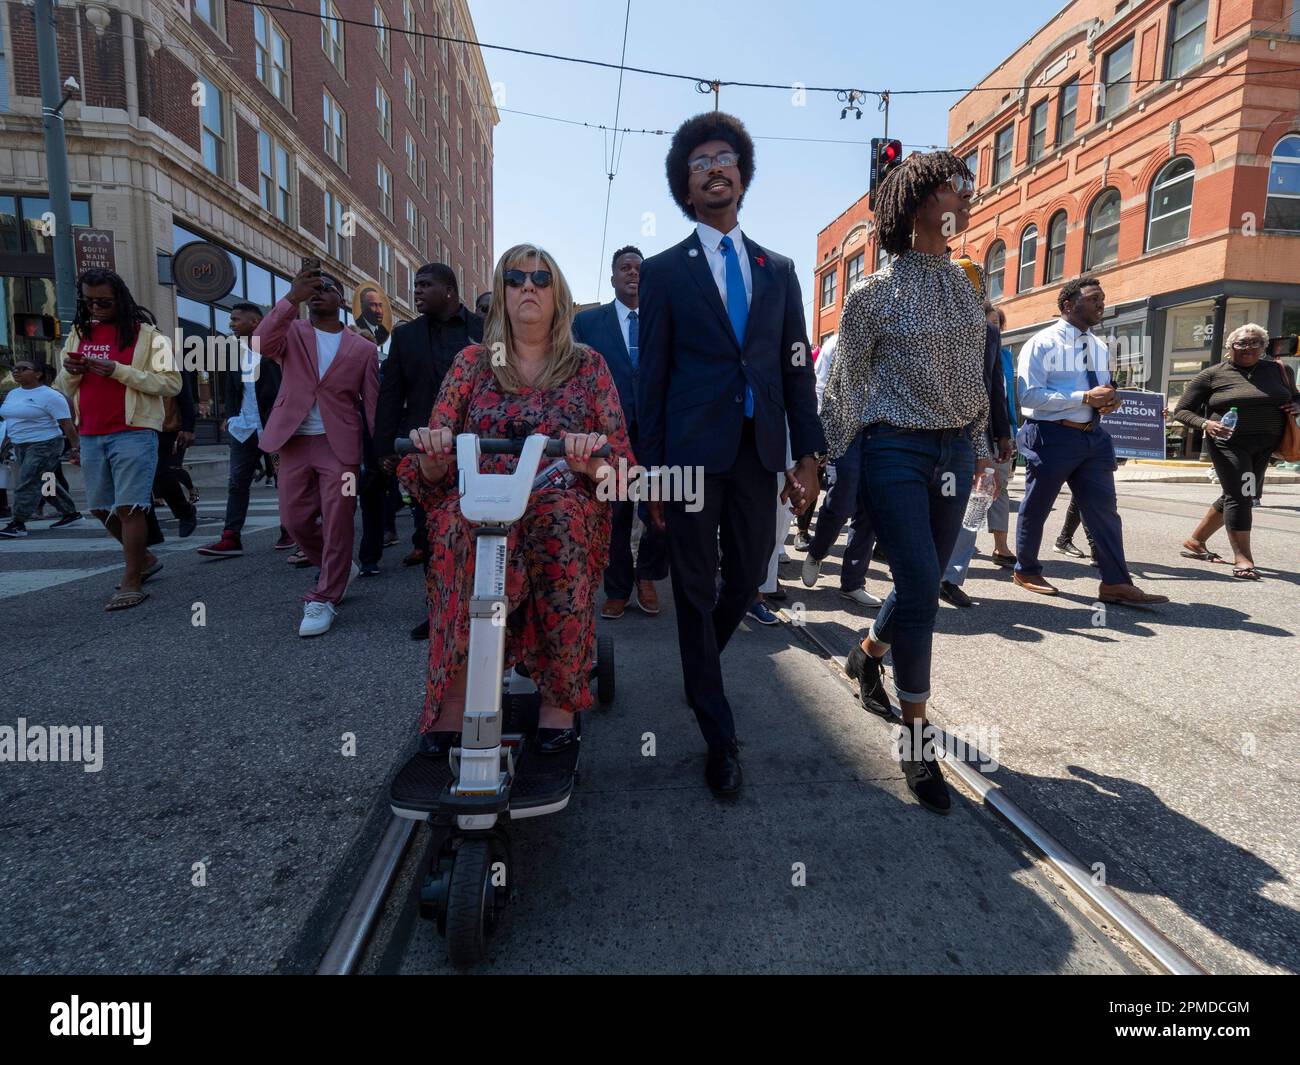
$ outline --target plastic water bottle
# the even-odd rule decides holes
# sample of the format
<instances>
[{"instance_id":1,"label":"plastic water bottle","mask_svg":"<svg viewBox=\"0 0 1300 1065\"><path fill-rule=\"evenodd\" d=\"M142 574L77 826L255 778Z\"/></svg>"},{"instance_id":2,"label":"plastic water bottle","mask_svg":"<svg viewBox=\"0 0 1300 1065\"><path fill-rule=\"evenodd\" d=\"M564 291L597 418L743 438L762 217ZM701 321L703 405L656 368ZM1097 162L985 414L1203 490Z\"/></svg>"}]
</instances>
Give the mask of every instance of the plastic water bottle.
<instances>
[{"instance_id":1,"label":"plastic water bottle","mask_svg":"<svg viewBox=\"0 0 1300 1065\"><path fill-rule=\"evenodd\" d=\"M1238 421L1238 411L1236 407L1232 407L1220 420L1221 424L1228 430L1228 437L1234 431Z\"/></svg>"},{"instance_id":2,"label":"plastic water bottle","mask_svg":"<svg viewBox=\"0 0 1300 1065\"><path fill-rule=\"evenodd\" d=\"M533 492L545 488L568 489L577 483L578 477L569 467L565 459L559 459L546 467L538 474L533 483Z\"/></svg>"},{"instance_id":3,"label":"plastic water bottle","mask_svg":"<svg viewBox=\"0 0 1300 1065\"><path fill-rule=\"evenodd\" d=\"M969 531L977 531L983 523L988 510L992 502L996 484L996 472L991 468L984 468L970 494L962 526Z\"/></svg>"}]
</instances>

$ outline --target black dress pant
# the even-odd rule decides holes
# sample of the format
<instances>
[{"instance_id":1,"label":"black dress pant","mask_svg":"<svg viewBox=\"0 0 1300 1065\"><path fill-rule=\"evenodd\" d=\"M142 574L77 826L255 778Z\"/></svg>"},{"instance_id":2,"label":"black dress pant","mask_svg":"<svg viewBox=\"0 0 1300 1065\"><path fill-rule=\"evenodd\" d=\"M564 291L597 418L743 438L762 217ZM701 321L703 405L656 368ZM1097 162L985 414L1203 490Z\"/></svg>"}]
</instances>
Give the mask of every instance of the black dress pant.
<instances>
[{"instance_id":1,"label":"black dress pant","mask_svg":"<svg viewBox=\"0 0 1300 1065\"><path fill-rule=\"evenodd\" d=\"M746 419L737 458L729 471L704 476L699 511L688 512L683 502L665 503L673 593L685 690L703 736L710 748L728 748L735 742L736 730L732 711L724 691L720 655L764 582L775 541L775 507L777 474L763 467L755 446L752 421ZM720 566L722 581L720 590L716 582Z\"/></svg>"},{"instance_id":2,"label":"black dress pant","mask_svg":"<svg viewBox=\"0 0 1300 1065\"><path fill-rule=\"evenodd\" d=\"M1061 530L1055 543L1059 546L1071 541L1082 523L1082 516L1077 496L1072 496ZM1096 551L1093 536L1084 524L1084 533L1090 548L1092 557L1096 559Z\"/></svg>"}]
</instances>

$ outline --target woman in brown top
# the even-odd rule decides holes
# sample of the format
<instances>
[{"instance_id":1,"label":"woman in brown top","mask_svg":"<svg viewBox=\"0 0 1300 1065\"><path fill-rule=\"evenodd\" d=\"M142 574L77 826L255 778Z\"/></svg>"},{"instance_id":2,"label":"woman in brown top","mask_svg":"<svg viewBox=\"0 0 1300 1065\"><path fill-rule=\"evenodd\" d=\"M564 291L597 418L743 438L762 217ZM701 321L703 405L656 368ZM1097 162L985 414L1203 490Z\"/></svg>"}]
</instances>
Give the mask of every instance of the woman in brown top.
<instances>
[{"instance_id":1,"label":"woman in brown top","mask_svg":"<svg viewBox=\"0 0 1300 1065\"><path fill-rule=\"evenodd\" d=\"M1268 332L1256 324L1244 324L1227 337L1228 359L1201 372L1190 382L1174 414L1175 419L1192 428L1202 429L1209 437L1209 453L1223 491L1183 545L1182 556L1216 562L1221 557L1208 549L1208 539L1223 525L1234 553L1233 576L1240 579L1259 580L1251 551L1250 535L1254 505L1260 494L1270 458L1279 445L1287 418L1300 412L1300 396L1283 364L1262 358L1268 341ZM1223 425L1222 417L1235 408L1239 419L1234 429Z\"/></svg>"}]
</instances>

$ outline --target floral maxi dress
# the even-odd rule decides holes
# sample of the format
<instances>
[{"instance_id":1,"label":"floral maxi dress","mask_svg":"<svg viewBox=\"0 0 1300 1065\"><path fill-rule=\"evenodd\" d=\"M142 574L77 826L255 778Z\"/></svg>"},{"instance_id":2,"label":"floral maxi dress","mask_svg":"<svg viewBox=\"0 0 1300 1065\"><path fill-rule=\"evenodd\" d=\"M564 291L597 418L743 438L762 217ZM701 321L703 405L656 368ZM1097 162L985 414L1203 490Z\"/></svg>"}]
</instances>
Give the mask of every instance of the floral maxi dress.
<instances>
[{"instance_id":1,"label":"floral maxi dress","mask_svg":"<svg viewBox=\"0 0 1300 1065\"><path fill-rule=\"evenodd\" d=\"M539 689L543 703L574 712L590 707L589 671L595 640L596 590L608 559L612 504L596 499L594 481L584 476L571 488L535 490L524 514L509 534L506 586L510 615L507 627L506 663L523 662ZM581 364L568 381L545 391L525 387L516 393L504 393L492 372L486 348L475 344L459 353L443 381L429 425L491 438L520 438L537 432L556 439L564 433L605 433L612 449L610 463L634 463L617 390L604 359L592 349L580 348ZM448 475L435 487L422 481L415 455L407 456L397 469L400 480L427 513L429 557L426 573L430 637L425 705L420 724L421 732L433 731L444 692L466 666L475 557L469 522L460 513L456 459L453 453ZM512 473L518 461L516 456L484 455L479 466L484 473Z\"/></svg>"}]
</instances>

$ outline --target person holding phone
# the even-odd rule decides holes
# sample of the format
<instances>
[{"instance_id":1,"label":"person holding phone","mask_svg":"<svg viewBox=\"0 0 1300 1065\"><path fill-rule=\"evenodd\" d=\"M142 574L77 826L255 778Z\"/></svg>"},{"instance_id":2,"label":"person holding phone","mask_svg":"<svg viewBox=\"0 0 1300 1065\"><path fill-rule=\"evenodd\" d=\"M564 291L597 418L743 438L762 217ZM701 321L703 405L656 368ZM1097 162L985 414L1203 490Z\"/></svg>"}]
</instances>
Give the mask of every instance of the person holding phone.
<instances>
[{"instance_id":1,"label":"person holding phone","mask_svg":"<svg viewBox=\"0 0 1300 1065\"><path fill-rule=\"evenodd\" d=\"M148 549L148 514L152 507L152 488L158 460L158 435L164 426L164 400L179 393L182 382L168 338L157 329L153 315L135 302L123 279L114 272L97 269L84 272L77 283L79 296L73 327L63 347L63 369L54 384L69 399L79 431L82 467L89 510L122 545L126 573L105 608L112 611L136 607L149 597L141 585L160 570L162 564Z\"/></svg>"}]
</instances>

